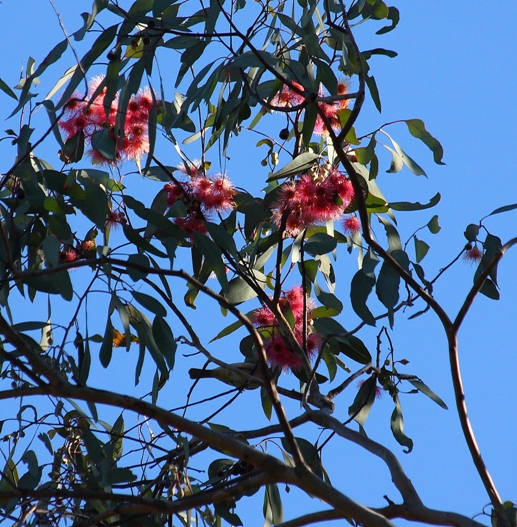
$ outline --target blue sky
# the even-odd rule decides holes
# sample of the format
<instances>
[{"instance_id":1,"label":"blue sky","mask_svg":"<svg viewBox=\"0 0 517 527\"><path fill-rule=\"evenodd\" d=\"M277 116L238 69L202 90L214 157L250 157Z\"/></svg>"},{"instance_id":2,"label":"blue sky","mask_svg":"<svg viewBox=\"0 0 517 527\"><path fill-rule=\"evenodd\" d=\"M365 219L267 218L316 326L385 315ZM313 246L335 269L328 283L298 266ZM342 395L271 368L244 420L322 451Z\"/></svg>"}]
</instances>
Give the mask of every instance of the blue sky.
<instances>
[{"instance_id":1,"label":"blue sky","mask_svg":"<svg viewBox=\"0 0 517 527\"><path fill-rule=\"evenodd\" d=\"M411 200L425 202L438 191L443 197L437 208L410 215L398 214L400 230L406 237L438 213L442 230L438 235L421 235L432 246L425 262L432 277L462 249L464 228L502 205L517 203L517 108L514 100L517 86L517 60L514 53L517 4L513 2L478 3L397 1L402 16L398 29L385 36L373 38L367 23L357 31L362 48L383 47L399 52L395 59L380 57L371 62L382 98L383 110L381 116L369 102L356 129L359 136L395 119L421 118L444 146L446 166L433 165L431 153L408 134L404 124L391 127L388 131L425 169L429 178L415 177L406 170L397 174L385 174L390 159L383 157L378 182L387 198L394 201ZM394 450L428 506L475 515L488 501L470 463L455 413L443 332L432 313L408 322L404 313L397 318L393 339L398 357L411 360L406 372L419 374L451 407L447 413L421 395L402 398L407 433L416 442L414 451L406 456L388 433L391 404L387 395L375 405L366 426L369 434ZM460 333L460 352L470 417L485 460L504 500L517 501L514 475L517 471L516 438L517 400L514 387L517 368L516 335L517 256L515 250L507 255L500 266L501 301L478 297ZM0 76L8 85L14 85L29 55L40 62L62 35L50 3L45 0L2 0L0 14L3 23ZM338 488L369 505L382 506L384 493L397 499L384 466L352 446L335 442L323 461L333 468L331 478ZM474 268L460 261L436 284L435 295L452 315L457 311L472 282ZM228 174L238 184L246 186L252 167L258 167L263 153L254 148L254 137L242 149L238 137L229 150ZM70 33L80 25L79 12L90 10L90 1L55 0L55 5ZM504 241L517 234L517 211L487 219L486 227ZM74 59L71 55L48 71L43 80L40 93L45 94ZM297 513L302 504L317 511L322 505L301 495L298 501L284 494L287 518ZM197 316L204 320L208 338L221 329L208 323L214 306L200 307ZM8 170L13 155L6 141L0 143L0 173ZM54 160L58 146L51 138L39 155ZM167 145L161 147L160 156L173 166L179 162ZM12 102L0 92L3 119L11 112ZM351 328L358 322L354 314L346 312L343 324ZM344 419L349 401L340 401L336 416ZM343 262L343 275L354 270L349 261ZM178 364L178 377L193 363ZM99 370L99 383L113 374ZM257 403L252 394L246 394L250 405ZM1 130L16 126L7 120ZM188 151L196 157L195 144ZM297 407L287 406L293 416ZM159 190L154 184L149 196ZM218 162L214 151L212 162Z\"/></svg>"}]
</instances>

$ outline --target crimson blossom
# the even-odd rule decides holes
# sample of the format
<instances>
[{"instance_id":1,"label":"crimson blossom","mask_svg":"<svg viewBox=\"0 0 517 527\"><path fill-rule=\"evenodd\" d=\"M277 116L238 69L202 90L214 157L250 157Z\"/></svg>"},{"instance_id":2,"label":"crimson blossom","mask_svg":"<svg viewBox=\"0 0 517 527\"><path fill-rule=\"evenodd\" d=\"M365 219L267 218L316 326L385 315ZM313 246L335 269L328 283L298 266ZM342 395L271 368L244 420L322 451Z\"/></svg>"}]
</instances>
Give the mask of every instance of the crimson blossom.
<instances>
[{"instance_id":1,"label":"crimson blossom","mask_svg":"<svg viewBox=\"0 0 517 527\"><path fill-rule=\"evenodd\" d=\"M66 104L63 118L59 122L59 127L64 133L67 141L83 133L85 145L92 146L95 134L107 129L109 136L115 144L115 159L109 159L94 146L87 151L94 164L115 164L126 159L138 159L149 150L148 126L149 116L154 103L151 90L147 87L139 90L137 94L132 95L127 107L123 135L117 139L115 131L118 112L118 94L112 101L108 112L106 112L105 105L106 88L102 89L95 99L91 99L103 81L104 76L97 76L89 81L87 93L83 94L76 92Z\"/></svg>"},{"instance_id":2,"label":"crimson blossom","mask_svg":"<svg viewBox=\"0 0 517 527\"><path fill-rule=\"evenodd\" d=\"M200 170L195 170L195 176L186 181L178 181L166 184L164 188L167 198L167 204L169 208L179 200L184 202L187 208L187 215L182 218L176 218L175 223L181 228L190 234L194 231L206 233L206 228L203 221L208 218L214 213L219 213L233 209L235 205L234 198L236 191L227 177L219 175L213 177L207 176Z\"/></svg>"},{"instance_id":3,"label":"crimson blossom","mask_svg":"<svg viewBox=\"0 0 517 527\"><path fill-rule=\"evenodd\" d=\"M313 358L317 353L322 341L321 335L312 329L310 312L315 308L314 301L305 295L301 286L293 286L291 289L281 295L278 304L280 310L284 315L290 311L294 319L293 333L300 346L305 347L305 351L309 359ZM263 336L266 354L271 367L283 370L299 370L302 366L301 360L291 349L280 332L276 316L269 307L264 305L253 313L252 320ZM304 325L306 329L304 340Z\"/></svg>"},{"instance_id":4,"label":"crimson blossom","mask_svg":"<svg viewBox=\"0 0 517 527\"><path fill-rule=\"evenodd\" d=\"M280 229L284 224L287 235L294 237L310 225L324 223L330 220L337 220L343 215L344 211L351 203L354 197L354 192L351 182L340 172L335 168L327 164L323 165L293 181L286 182L281 186L279 199L273 204L273 220Z\"/></svg>"}]
</instances>

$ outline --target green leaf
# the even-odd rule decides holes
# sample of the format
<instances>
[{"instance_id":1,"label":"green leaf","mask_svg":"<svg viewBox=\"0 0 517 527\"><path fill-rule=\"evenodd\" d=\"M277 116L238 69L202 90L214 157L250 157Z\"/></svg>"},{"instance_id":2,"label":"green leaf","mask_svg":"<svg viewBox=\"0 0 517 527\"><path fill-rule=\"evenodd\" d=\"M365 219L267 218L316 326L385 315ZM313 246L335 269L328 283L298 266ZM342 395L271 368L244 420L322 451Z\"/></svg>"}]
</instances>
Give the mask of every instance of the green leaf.
<instances>
[{"instance_id":1,"label":"green leaf","mask_svg":"<svg viewBox=\"0 0 517 527\"><path fill-rule=\"evenodd\" d=\"M177 348L177 342L169 325L165 319L160 316L156 316L153 322L152 329L152 335L158 348L165 358L167 364L171 371L173 370L175 362L175 356Z\"/></svg>"},{"instance_id":2,"label":"green leaf","mask_svg":"<svg viewBox=\"0 0 517 527\"><path fill-rule=\"evenodd\" d=\"M298 267L301 277L305 272L305 278L309 280L313 284L315 281L316 277L319 266L317 260L305 260L303 263L301 262L298 263Z\"/></svg>"},{"instance_id":3,"label":"green leaf","mask_svg":"<svg viewBox=\"0 0 517 527\"><path fill-rule=\"evenodd\" d=\"M413 159L406 154L398 144L393 139L389 134L383 130L381 130L390 140L394 146L395 150L402 161L409 169L412 172L419 177L421 175L426 176L425 172Z\"/></svg>"},{"instance_id":4,"label":"green leaf","mask_svg":"<svg viewBox=\"0 0 517 527\"><path fill-rule=\"evenodd\" d=\"M413 211L422 210L426 209L431 208L438 204L441 198L440 192L438 193L426 204L422 204L418 202L392 202L388 205L391 209L401 211Z\"/></svg>"},{"instance_id":5,"label":"green leaf","mask_svg":"<svg viewBox=\"0 0 517 527\"><path fill-rule=\"evenodd\" d=\"M382 111L382 107L379 93L377 85L374 77L367 75L366 78L366 83L370 92L373 101L380 114Z\"/></svg>"},{"instance_id":6,"label":"green leaf","mask_svg":"<svg viewBox=\"0 0 517 527\"><path fill-rule=\"evenodd\" d=\"M261 400L261 404L264 414L268 420L271 420L272 415L273 407L272 401L267 391L264 386L261 386L260 392Z\"/></svg>"},{"instance_id":7,"label":"green leaf","mask_svg":"<svg viewBox=\"0 0 517 527\"><path fill-rule=\"evenodd\" d=\"M107 214L109 210L108 205L108 199L104 190L98 185L85 178L83 181L85 188L85 192L84 196L85 200L82 209L83 213L100 229L103 230L105 226Z\"/></svg>"},{"instance_id":8,"label":"green leaf","mask_svg":"<svg viewBox=\"0 0 517 527\"><path fill-rule=\"evenodd\" d=\"M477 269L473 280L476 281L479 276L482 272L490 263L499 252L501 250L502 244L501 239L498 237L488 233L483 244L484 248L484 252L483 257ZM497 286L497 265L490 273L489 275L494 285ZM487 286L487 293L492 289L490 285ZM497 292L497 299L499 298L499 294ZM495 298L494 296L490 296L490 298Z\"/></svg>"},{"instance_id":9,"label":"green leaf","mask_svg":"<svg viewBox=\"0 0 517 527\"><path fill-rule=\"evenodd\" d=\"M377 380L375 376L371 376L363 382L351 406L349 407L348 412L349 416L353 418L359 425L364 426L376 397L376 388Z\"/></svg>"},{"instance_id":10,"label":"green leaf","mask_svg":"<svg viewBox=\"0 0 517 527\"><path fill-rule=\"evenodd\" d=\"M375 138L375 134L373 134L367 146L367 147L360 148L354 149L354 153L359 163L366 165L371 162L375 154L375 147L377 143Z\"/></svg>"},{"instance_id":11,"label":"green leaf","mask_svg":"<svg viewBox=\"0 0 517 527\"><path fill-rule=\"evenodd\" d=\"M369 364L372 360L372 356L362 341L353 335L349 335L348 337L341 336L335 337L340 352L361 364Z\"/></svg>"},{"instance_id":12,"label":"green leaf","mask_svg":"<svg viewBox=\"0 0 517 527\"><path fill-rule=\"evenodd\" d=\"M305 242L304 247L305 251L313 256L319 255L323 255L333 251L337 247L337 242L335 238L325 233L321 232L316 232Z\"/></svg>"},{"instance_id":13,"label":"green leaf","mask_svg":"<svg viewBox=\"0 0 517 527\"><path fill-rule=\"evenodd\" d=\"M375 275L372 273L366 273L362 270L358 270L352 279L350 292L351 304L354 311L365 323L372 326L376 325L375 318L369 309L366 304L368 298L376 283Z\"/></svg>"},{"instance_id":14,"label":"green leaf","mask_svg":"<svg viewBox=\"0 0 517 527\"><path fill-rule=\"evenodd\" d=\"M71 282L70 275L68 271L63 271L49 275L49 279L58 291L62 298L67 301L71 301L73 298L73 287Z\"/></svg>"},{"instance_id":15,"label":"green leaf","mask_svg":"<svg viewBox=\"0 0 517 527\"><path fill-rule=\"evenodd\" d=\"M418 390L427 396L431 399L437 404L444 409L448 410L446 403L434 392L425 384L421 380L413 379L409 379L409 382Z\"/></svg>"},{"instance_id":16,"label":"green leaf","mask_svg":"<svg viewBox=\"0 0 517 527\"><path fill-rule=\"evenodd\" d=\"M263 511L265 520L264 527L268 527L282 523L284 520L283 506L277 484L266 484L265 489Z\"/></svg>"},{"instance_id":17,"label":"green leaf","mask_svg":"<svg viewBox=\"0 0 517 527\"><path fill-rule=\"evenodd\" d=\"M425 125L423 121L419 119L411 119L406 121L410 134L422 141L428 146L433 153L435 164L445 165L442 160L444 154L443 149L440 143L426 130Z\"/></svg>"},{"instance_id":18,"label":"green leaf","mask_svg":"<svg viewBox=\"0 0 517 527\"><path fill-rule=\"evenodd\" d=\"M156 299L147 294L135 291L132 291L132 294L136 301L144 307L156 315L163 317L167 317L167 312L163 305Z\"/></svg>"},{"instance_id":19,"label":"green leaf","mask_svg":"<svg viewBox=\"0 0 517 527\"><path fill-rule=\"evenodd\" d=\"M25 322L19 323L12 325L12 329L19 332L31 331L38 330L42 329L48 325L48 322L39 322L33 321L35 322Z\"/></svg>"},{"instance_id":20,"label":"green leaf","mask_svg":"<svg viewBox=\"0 0 517 527\"><path fill-rule=\"evenodd\" d=\"M321 461L318 453L318 449L310 442L303 438L295 437L295 440L302 456L307 465L308 465L317 477L323 479L323 475ZM281 440L283 448L290 454L293 455L292 450L286 438L282 436Z\"/></svg>"},{"instance_id":21,"label":"green leaf","mask_svg":"<svg viewBox=\"0 0 517 527\"><path fill-rule=\"evenodd\" d=\"M477 238L480 229L478 225L474 224L469 224L464 232L464 235L466 239L470 242L474 242Z\"/></svg>"},{"instance_id":22,"label":"green leaf","mask_svg":"<svg viewBox=\"0 0 517 527\"><path fill-rule=\"evenodd\" d=\"M193 232L194 242L196 246L205 258L205 262L214 272L222 288L223 292L226 292L228 288L228 281L226 271L226 266L222 259L222 253L215 243L205 235L196 231Z\"/></svg>"},{"instance_id":23,"label":"green leaf","mask_svg":"<svg viewBox=\"0 0 517 527\"><path fill-rule=\"evenodd\" d=\"M390 167L387 171L387 173L396 173L401 171L403 167L403 161L399 154L394 150L386 145L383 145L387 150L391 152L392 156Z\"/></svg>"},{"instance_id":24,"label":"green leaf","mask_svg":"<svg viewBox=\"0 0 517 527\"><path fill-rule=\"evenodd\" d=\"M0 89L10 97L14 99L14 100L18 100L16 95L6 83L1 79L0 80Z\"/></svg>"},{"instance_id":25,"label":"green leaf","mask_svg":"<svg viewBox=\"0 0 517 527\"><path fill-rule=\"evenodd\" d=\"M56 267L59 263L59 253L61 244L57 238L52 235L48 235L43 241L41 245L45 258L45 261L49 267Z\"/></svg>"},{"instance_id":26,"label":"green leaf","mask_svg":"<svg viewBox=\"0 0 517 527\"><path fill-rule=\"evenodd\" d=\"M251 299L256 297L258 293L255 288L252 288L242 277L237 277L229 281L227 291L225 295L228 301L234 305L237 305ZM255 278L258 288L265 290L267 280L264 274L256 270L251 270Z\"/></svg>"},{"instance_id":27,"label":"green leaf","mask_svg":"<svg viewBox=\"0 0 517 527\"><path fill-rule=\"evenodd\" d=\"M337 363L335 355L331 351L329 346L325 346L323 353L323 359L325 362L329 375L329 379L331 383L334 380L337 373Z\"/></svg>"},{"instance_id":28,"label":"green leaf","mask_svg":"<svg viewBox=\"0 0 517 527\"><path fill-rule=\"evenodd\" d=\"M104 128L97 132L92 135L91 144L93 149L97 152L102 155L102 157L108 161L117 161L116 142L109 129Z\"/></svg>"},{"instance_id":29,"label":"green leaf","mask_svg":"<svg viewBox=\"0 0 517 527\"><path fill-rule=\"evenodd\" d=\"M413 441L408 437L404 433L404 422L401 407L397 396L395 399L395 407L392 414L391 419L391 428L393 435L399 444L407 447L407 450L404 450L405 453L410 453L413 448Z\"/></svg>"},{"instance_id":30,"label":"green leaf","mask_svg":"<svg viewBox=\"0 0 517 527\"><path fill-rule=\"evenodd\" d=\"M513 205L508 205L500 207L491 212L487 217L498 214L516 209L517 209L517 204L511 204Z\"/></svg>"},{"instance_id":31,"label":"green leaf","mask_svg":"<svg viewBox=\"0 0 517 527\"><path fill-rule=\"evenodd\" d=\"M143 268L150 267L150 262L147 256L139 253L128 256L128 263L137 265L143 267ZM148 273L145 271L127 266L127 272L128 276L135 282L137 282L142 279L146 277Z\"/></svg>"},{"instance_id":32,"label":"green leaf","mask_svg":"<svg viewBox=\"0 0 517 527\"><path fill-rule=\"evenodd\" d=\"M140 235L137 231L130 226L126 224L122 226L125 235L128 240L139 248L161 258L167 258L167 254L166 254L155 247L146 239Z\"/></svg>"},{"instance_id":33,"label":"green leaf","mask_svg":"<svg viewBox=\"0 0 517 527\"><path fill-rule=\"evenodd\" d=\"M239 256L235 242L232 236L224 226L209 222L204 222L208 232L212 238L219 248L229 253L234 259L237 263L239 260Z\"/></svg>"},{"instance_id":34,"label":"green leaf","mask_svg":"<svg viewBox=\"0 0 517 527\"><path fill-rule=\"evenodd\" d=\"M377 31L376 34L379 35L387 33L391 31L396 28L400 19L400 15L399 10L395 7L392 6L388 8L388 14L387 19L392 21L391 25L385 26Z\"/></svg>"},{"instance_id":35,"label":"green leaf","mask_svg":"<svg viewBox=\"0 0 517 527\"><path fill-rule=\"evenodd\" d=\"M340 311L339 311L334 308L324 306L320 306L312 310L310 314L312 319L325 318L334 317L338 315L339 315Z\"/></svg>"},{"instance_id":36,"label":"green leaf","mask_svg":"<svg viewBox=\"0 0 517 527\"><path fill-rule=\"evenodd\" d=\"M108 367L111 361L113 348L113 327L110 318L108 317L103 340L99 353L99 357L101 364L104 368Z\"/></svg>"},{"instance_id":37,"label":"green leaf","mask_svg":"<svg viewBox=\"0 0 517 527\"><path fill-rule=\"evenodd\" d=\"M38 464L37 458L35 453L31 450L26 450L20 459L27 464L28 470L19 480L17 486L23 489L32 490L36 488L39 483L41 479L43 469Z\"/></svg>"},{"instance_id":38,"label":"green leaf","mask_svg":"<svg viewBox=\"0 0 517 527\"><path fill-rule=\"evenodd\" d=\"M317 283L315 283L314 291L319 302L324 306L331 309L335 310L339 314L343 309L343 304L334 294L323 291L321 289Z\"/></svg>"},{"instance_id":39,"label":"green leaf","mask_svg":"<svg viewBox=\"0 0 517 527\"><path fill-rule=\"evenodd\" d=\"M270 175L266 182L274 181L283 178L285 178L299 174L306 171L311 168L319 157L320 156L316 154L311 152L306 152L299 155L292 161L278 171Z\"/></svg>"},{"instance_id":40,"label":"green leaf","mask_svg":"<svg viewBox=\"0 0 517 527\"><path fill-rule=\"evenodd\" d=\"M382 55L386 56L390 58L394 58L398 56L399 55L395 51L383 49L384 48L376 48L371 50L363 51L362 54L365 59L370 59L372 55Z\"/></svg>"},{"instance_id":41,"label":"green leaf","mask_svg":"<svg viewBox=\"0 0 517 527\"><path fill-rule=\"evenodd\" d=\"M383 263L377 279L376 292L379 299L388 310L389 316L390 326L393 327L393 309L397 304L399 300L399 288L401 279L399 275L389 263L386 261ZM399 250L391 253L392 257L407 271L409 268L409 260L406 253Z\"/></svg>"},{"instance_id":42,"label":"green leaf","mask_svg":"<svg viewBox=\"0 0 517 527\"><path fill-rule=\"evenodd\" d=\"M213 342L222 338L234 332L240 328L243 324L239 319L219 332L210 342ZM252 311L248 313L245 315L249 318L253 311Z\"/></svg>"},{"instance_id":43,"label":"green leaf","mask_svg":"<svg viewBox=\"0 0 517 527\"><path fill-rule=\"evenodd\" d=\"M427 254L430 248L428 244L414 236L416 259L416 263L420 263Z\"/></svg>"},{"instance_id":44,"label":"green leaf","mask_svg":"<svg viewBox=\"0 0 517 527\"><path fill-rule=\"evenodd\" d=\"M392 223L387 219L381 216L378 216L379 223L382 223L385 229L387 238L388 239L389 247L388 252L400 251L402 248L402 244L398 232Z\"/></svg>"},{"instance_id":45,"label":"green leaf","mask_svg":"<svg viewBox=\"0 0 517 527\"><path fill-rule=\"evenodd\" d=\"M427 226L429 230L432 234L437 234L441 229L441 228L438 222L438 215L434 215L428 223Z\"/></svg>"},{"instance_id":46,"label":"green leaf","mask_svg":"<svg viewBox=\"0 0 517 527\"><path fill-rule=\"evenodd\" d=\"M214 512L227 522L232 526L239 527L243 525L241 520L238 515L234 513L229 509L235 509L235 503L232 499L232 501L223 501L219 502L214 505Z\"/></svg>"}]
</instances>

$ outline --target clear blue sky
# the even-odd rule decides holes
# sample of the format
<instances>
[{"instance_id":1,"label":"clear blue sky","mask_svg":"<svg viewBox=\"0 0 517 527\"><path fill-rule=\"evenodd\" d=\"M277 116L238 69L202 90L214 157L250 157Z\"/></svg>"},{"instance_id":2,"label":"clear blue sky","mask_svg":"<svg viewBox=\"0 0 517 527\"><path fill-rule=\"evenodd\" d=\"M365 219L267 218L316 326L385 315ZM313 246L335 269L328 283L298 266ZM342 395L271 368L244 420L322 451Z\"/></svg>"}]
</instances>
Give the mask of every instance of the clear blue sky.
<instances>
[{"instance_id":1,"label":"clear blue sky","mask_svg":"<svg viewBox=\"0 0 517 527\"><path fill-rule=\"evenodd\" d=\"M426 170L429 178L417 178L410 173L384 174L382 165L378 183L389 200L426 201L439 191L443 199L436 208L416 215L398 215L400 230L406 237L437 213L443 230L437 235L422 235L432 247L425 261L432 276L453 258L465 243L463 230L499 206L517 202L517 111L515 95L517 84L517 61L514 50L517 2L480 3L400 0L401 21L397 30L385 36L372 38L368 23L358 33L363 48L384 47L400 53L394 60L379 56L372 63L384 106L381 116L369 103L358 125L358 136L394 119L421 118L444 146L446 166L433 165L431 153L408 134L403 124L391 128L390 133ZM488 501L468 457L455 412L444 334L432 313L408 323L404 314L398 317L393 337L397 356L411 360L406 372L419 374L451 407L447 413L421 395L402 397L407 434L416 442L413 453L405 455L389 434L389 418L392 406L387 395L375 405L366 426L369 435L394 449L427 506L475 515ZM479 296L460 334L461 361L470 416L485 461L504 500L517 501L515 482L517 467L515 423L517 419L517 399L515 392L517 313L514 300L517 294L517 254L515 250L506 256L500 267L501 300L497 302ZM4 0L0 5L0 18L4 21L1 38L0 77L12 87L29 55L40 61L62 36L56 17L47 0ZM383 494L397 498L385 467L351 445L335 442L323 460L335 485L352 497L375 506L384 506ZM460 262L443 276L434 293L452 315L456 312L471 284L474 268ZM262 152L255 152L253 137L244 153L238 137L229 151L228 176L244 187L251 173L250 160L258 170ZM80 25L79 12L90 10L90 1L54 0L70 33ZM517 211L486 220L487 227L504 241L517 234ZM44 76L40 94L44 94L74 60L70 55ZM309 509L320 510L321 504L302 496L297 504L284 493L287 518L299 512L301 500ZM0 145L0 173L8 169L14 155L4 141ZM208 326L212 307L198 310L206 323L206 336L213 336L221 328ZM54 160L58 146L50 138L41 157ZM173 166L179 161L168 147L159 155ZM11 112L11 101L0 92L3 117ZM346 327L354 327L356 316L347 311L341 320ZM344 419L349 401L340 401L336 417ZM344 281L354 267L349 261L343 264ZM178 365L178 375L184 375L191 363ZM113 375L99 370L99 380ZM16 127L7 120L2 129ZM374 332L368 345L375 348ZM389 167L389 159L384 158L384 171ZM189 151L196 158L195 144ZM250 395L249 404L258 402ZM158 190L153 185L150 197ZM292 416L298 409L289 407ZM217 164L215 151L212 161Z\"/></svg>"}]
</instances>

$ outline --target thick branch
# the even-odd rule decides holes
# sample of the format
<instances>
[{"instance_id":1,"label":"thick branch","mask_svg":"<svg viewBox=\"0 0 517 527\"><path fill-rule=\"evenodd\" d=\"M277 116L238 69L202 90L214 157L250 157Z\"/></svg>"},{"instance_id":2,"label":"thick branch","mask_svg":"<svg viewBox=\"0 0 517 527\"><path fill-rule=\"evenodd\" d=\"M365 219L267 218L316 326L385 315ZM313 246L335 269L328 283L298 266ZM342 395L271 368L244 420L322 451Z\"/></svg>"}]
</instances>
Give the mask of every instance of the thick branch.
<instances>
[{"instance_id":1,"label":"thick branch","mask_svg":"<svg viewBox=\"0 0 517 527\"><path fill-rule=\"evenodd\" d=\"M0 400L23 396L49 395L92 402L130 410L198 438L218 450L223 450L263 471L275 481L293 485L327 503L347 517L353 519L359 523L373 527L395 527L392 523L381 515L354 501L301 466L291 468L272 456L255 449L233 437L215 431L140 399L107 391L65 384L61 386L50 386L43 388L25 388L0 392Z\"/></svg>"}]
</instances>

